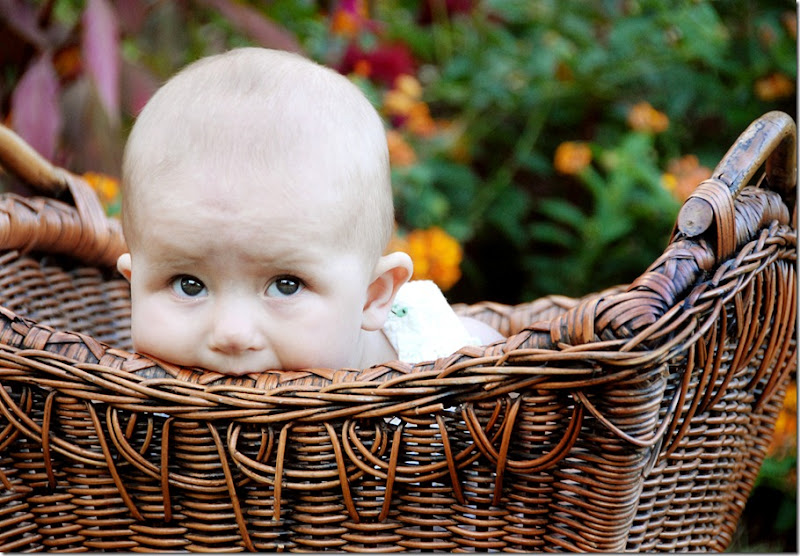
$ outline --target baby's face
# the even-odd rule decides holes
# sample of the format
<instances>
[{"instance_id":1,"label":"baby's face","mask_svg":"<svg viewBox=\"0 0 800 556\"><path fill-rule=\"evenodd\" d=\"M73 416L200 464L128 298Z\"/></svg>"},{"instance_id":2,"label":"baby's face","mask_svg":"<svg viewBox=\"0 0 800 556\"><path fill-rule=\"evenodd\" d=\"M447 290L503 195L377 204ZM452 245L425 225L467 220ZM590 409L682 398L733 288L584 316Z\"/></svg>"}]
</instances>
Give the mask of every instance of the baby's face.
<instances>
[{"instance_id":1,"label":"baby's face","mask_svg":"<svg viewBox=\"0 0 800 556\"><path fill-rule=\"evenodd\" d=\"M350 253L338 245L331 220L337 212L324 194L307 198L260 199L253 191L244 191L236 197L221 194L212 187L204 188L193 181L193 187L166 187L164 193L141 195L136 206L137 221L146 223L135 231L131 254L132 333L135 350L182 366L197 367L237 375L273 369L293 369L313 367L358 368L362 349L362 314L372 270L362 253Z\"/></svg>"}]
</instances>

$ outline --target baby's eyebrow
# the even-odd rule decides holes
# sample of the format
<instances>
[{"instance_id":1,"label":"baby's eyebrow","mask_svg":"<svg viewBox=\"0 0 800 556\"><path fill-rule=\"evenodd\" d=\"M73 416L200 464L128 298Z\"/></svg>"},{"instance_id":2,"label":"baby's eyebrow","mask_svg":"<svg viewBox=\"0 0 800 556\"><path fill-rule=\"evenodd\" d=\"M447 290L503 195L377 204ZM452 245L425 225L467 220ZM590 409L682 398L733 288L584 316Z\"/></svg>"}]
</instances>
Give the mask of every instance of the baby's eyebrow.
<instances>
[{"instance_id":1,"label":"baby's eyebrow","mask_svg":"<svg viewBox=\"0 0 800 556\"><path fill-rule=\"evenodd\" d=\"M153 262L153 266L158 269L162 269L167 270L175 268L192 268L198 266L204 257L200 256L186 255L182 255L166 256L162 257Z\"/></svg>"}]
</instances>

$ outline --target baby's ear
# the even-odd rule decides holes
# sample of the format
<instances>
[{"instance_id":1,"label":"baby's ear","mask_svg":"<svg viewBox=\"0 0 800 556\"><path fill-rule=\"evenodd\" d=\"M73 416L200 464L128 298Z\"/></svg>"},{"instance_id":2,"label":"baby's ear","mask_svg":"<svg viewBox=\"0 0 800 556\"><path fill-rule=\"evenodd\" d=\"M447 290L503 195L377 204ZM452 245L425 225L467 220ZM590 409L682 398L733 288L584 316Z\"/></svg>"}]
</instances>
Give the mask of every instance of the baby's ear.
<instances>
[{"instance_id":1,"label":"baby's ear","mask_svg":"<svg viewBox=\"0 0 800 556\"><path fill-rule=\"evenodd\" d=\"M130 282L131 278L131 257L130 253L125 253L120 255L117 261L117 268L120 273Z\"/></svg>"},{"instance_id":2,"label":"baby's ear","mask_svg":"<svg viewBox=\"0 0 800 556\"><path fill-rule=\"evenodd\" d=\"M407 282L413 273L413 263L408 254L401 252L393 252L380 258L373 274L373 280L368 287L366 303L363 310L362 329L372 331L382 329L399 288Z\"/></svg>"}]
</instances>

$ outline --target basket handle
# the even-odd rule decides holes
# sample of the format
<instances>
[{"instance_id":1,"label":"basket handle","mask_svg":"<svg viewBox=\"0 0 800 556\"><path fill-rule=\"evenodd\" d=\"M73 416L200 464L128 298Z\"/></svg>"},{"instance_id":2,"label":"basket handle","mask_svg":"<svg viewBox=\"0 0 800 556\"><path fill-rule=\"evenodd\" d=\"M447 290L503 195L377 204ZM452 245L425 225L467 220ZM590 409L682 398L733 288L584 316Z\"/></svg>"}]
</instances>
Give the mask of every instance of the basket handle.
<instances>
[{"instance_id":1,"label":"basket handle","mask_svg":"<svg viewBox=\"0 0 800 556\"><path fill-rule=\"evenodd\" d=\"M733 252L737 235L734 225L733 201L765 162L766 182L770 188L779 193L788 206L793 203L797 178L797 144L795 123L789 115L779 111L771 111L751 123L731 147L714 170L712 177L700 184L680 209L677 221L677 228L685 237L695 237L708 230L713 221L717 223L717 256L724 259Z\"/></svg>"},{"instance_id":2,"label":"basket handle","mask_svg":"<svg viewBox=\"0 0 800 556\"><path fill-rule=\"evenodd\" d=\"M26 183L31 185L38 191L54 197L68 190L66 171L54 166L40 155L36 150L9 128L4 125L0 125L0 161L5 169Z\"/></svg>"},{"instance_id":3,"label":"basket handle","mask_svg":"<svg viewBox=\"0 0 800 556\"><path fill-rule=\"evenodd\" d=\"M51 164L11 129L0 123L0 165L18 178L46 196L56 198L69 191L78 216L79 226L69 234L61 233L50 226L16 226L27 234L34 230L41 232L16 242L10 239L10 233L1 234L5 241L3 247L15 249L24 246L24 251L43 247L57 251L66 251L86 262L110 266L114 265L118 256L126 250L125 243L119 221L107 217L96 193L81 177ZM39 221L59 222L64 227L67 221L56 214L59 210L56 201L28 206L29 210L38 210L36 217ZM2 221L2 226L12 226L12 212L7 210L8 218ZM30 224L29 219L25 217L26 224ZM21 241L22 245L15 245ZM60 244L60 249L55 247Z\"/></svg>"}]
</instances>

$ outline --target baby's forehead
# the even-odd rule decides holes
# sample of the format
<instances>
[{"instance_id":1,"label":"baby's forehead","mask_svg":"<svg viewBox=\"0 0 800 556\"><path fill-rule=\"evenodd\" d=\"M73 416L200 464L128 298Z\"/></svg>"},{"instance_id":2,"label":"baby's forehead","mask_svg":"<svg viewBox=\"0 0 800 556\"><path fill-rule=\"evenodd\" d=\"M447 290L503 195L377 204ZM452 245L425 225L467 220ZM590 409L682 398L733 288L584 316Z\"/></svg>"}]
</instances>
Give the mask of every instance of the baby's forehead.
<instances>
[{"instance_id":1,"label":"baby's forehead","mask_svg":"<svg viewBox=\"0 0 800 556\"><path fill-rule=\"evenodd\" d=\"M195 233L206 234L214 230L231 239L231 249L243 246L264 249L276 247L273 243L301 246L307 244L308 248L348 249L367 254L367 242L353 242L349 237L348 230L355 215L333 196L321 194L295 197L264 188L251 191L250 197L238 190L232 194L224 188L210 185L206 187L178 187L159 194L151 192L140 197L138 209L134 209L136 225L135 233L141 247L151 246L161 238L176 235L183 237L194 237ZM212 232L212 239L220 234Z\"/></svg>"},{"instance_id":2,"label":"baby's forehead","mask_svg":"<svg viewBox=\"0 0 800 556\"><path fill-rule=\"evenodd\" d=\"M264 210L277 211L307 221L331 222L337 220L336 215L361 209L364 198L363 191L351 181L331 178L330 172L318 172L308 166L269 171L255 163L228 168L228 164L194 163L187 162L167 173L155 174L148 181L133 188L130 198L133 211L143 215L157 214L167 210L181 211L189 218L208 208L223 214L259 216Z\"/></svg>"}]
</instances>

